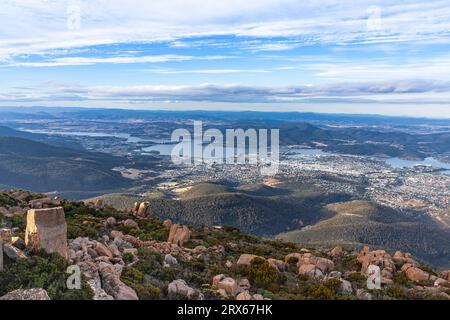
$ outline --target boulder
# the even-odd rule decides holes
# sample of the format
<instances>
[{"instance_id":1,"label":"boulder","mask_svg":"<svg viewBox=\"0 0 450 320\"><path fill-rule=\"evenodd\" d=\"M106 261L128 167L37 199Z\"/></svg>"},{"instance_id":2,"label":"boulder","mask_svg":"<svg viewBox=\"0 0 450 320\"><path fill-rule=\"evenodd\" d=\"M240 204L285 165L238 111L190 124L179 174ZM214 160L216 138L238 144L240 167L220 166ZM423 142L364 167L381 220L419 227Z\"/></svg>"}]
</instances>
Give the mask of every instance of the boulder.
<instances>
[{"instance_id":1,"label":"boulder","mask_svg":"<svg viewBox=\"0 0 450 320\"><path fill-rule=\"evenodd\" d=\"M248 291L244 291L240 293L236 296L236 300L252 300L252 296L251 295Z\"/></svg>"},{"instance_id":2,"label":"boulder","mask_svg":"<svg viewBox=\"0 0 450 320\"><path fill-rule=\"evenodd\" d=\"M256 255L250 254L242 254L239 258L237 262L237 265L240 266L246 266L250 265L251 261L256 258L258 257L263 259L265 259Z\"/></svg>"},{"instance_id":3,"label":"boulder","mask_svg":"<svg viewBox=\"0 0 450 320\"><path fill-rule=\"evenodd\" d=\"M95 207L101 209L99 208L103 208L104 204L103 199L101 198L97 198L94 203L94 205Z\"/></svg>"},{"instance_id":4,"label":"boulder","mask_svg":"<svg viewBox=\"0 0 450 320\"><path fill-rule=\"evenodd\" d=\"M164 258L164 265L169 266L177 265L178 263L177 259L170 254L166 254Z\"/></svg>"},{"instance_id":5,"label":"boulder","mask_svg":"<svg viewBox=\"0 0 450 320\"><path fill-rule=\"evenodd\" d=\"M27 257L22 250L21 250L17 248L11 244L9 243L5 243L7 244L3 244L3 252L12 260L16 261L20 259L26 259Z\"/></svg>"},{"instance_id":6,"label":"boulder","mask_svg":"<svg viewBox=\"0 0 450 320\"><path fill-rule=\"evenodd\" d=\"M396 270L395 264L392 258L386 251L382 250L378 250L370 251L368 246L364 246L363 250L358 254L357 259L362 265L361 272L362 274L366 274L368 268L370 264L378 266L382 269L386 268L386 269L392 273Z\"/></svg>"},{"instance_id":7,"label":"boulder","mask_svg":"<svg viewBox=\"0 0 450 320\"><path fill-rule=\"evenodd\" d=\"M280 272L284 272L286 269L286 265L284 261L276 259L269 258L267 261L269 264L271 266Z\"/></svg>"},{"instance_id":8,"label":"boulder","mask_svg":"<svg viewBox=\"0 0 450 320\"><path fill-rule=\"evenodd\" d=\"M135 202L135 206L133 210L133 215L139 218L147 219L151 218L152 214L152 210L149 202L141 202L140 204L136 203Z\"/></svg>"},{"instance_id":9,"label":"boulder","mask_svg":"<svg viewBox=\"0 0 450 320\"><path fill-rule=\"evenodd\" d=\"M113 217L108 217L106 220L107 225L110 227L114 227L117 223L116 219Z\"/></svg>"},{"instance_id":10,"label":"boulder","mask_svg":"<svg viewBox=\"0 0 450 320\"><path fill-rule=\"evenodd\" d=\"M67 237L67 227L63 207L55 207L57 208L39 209L29 209L27 215L27 224L25 234L25 241L27 248L32 251L38 251L42 249L49 253L57 253L67 259L68 258Z\"/></svg>"},{"instance_id":11,"label":"boulder","mask_svg":"<svg viewBox=\"0 0 450 320\"><path fill-rule=\"evenodd\" d=\"M442 286L446 286L448 283L448 281L444 279L440 278L437 278L434 282L434 286L437 287Z\"/></svg>"},{"instance_id":12,"label":"boulder","mask_svg":"<svg viewBox=\"0 0 450 320\"><path fill-rule=\"evenodd\" d=\"M168 240L169 243L175 244L181 247L183 247L184 243L188 242L190 238L191 234L191 233L188 227L177 224L173 224L170 229Z\"/></svg>"},{"instance_id":13,"label":"boulder","mask_svg":"<svg viewBox=\"0 0 450 320\"><path fill-rule=\"evenodd\" d=\"M260 294L254 294L252 298L254 300L264 300L264 297Z\"/></svg>"},{"instance_id":14,"label":"boulder","mask_svg":"<svg viewBox=\"0 0 450 320\"><path fill-rule=\"evenodd\" d=\"M121 231L116 230L112 230L110 234L112 236L110 237L114 239L118 238L122 239L124 235L123 234Z\"/></svg>"},{"instance_id":15,"label":"boulder","mask_svg":"<svg viewBox=\"0 0 450 320\"><path fill-rule=\"evenodd\" d=\"M312 259L312 260L317 267L323 272L329 272L333 270L334 269L334 265L333 261L330 260L325 258L319 257L315 257L315 259Z\"/></svg>"},{"instance_id":16,"label":"boulder","mask_svg":"<svg viewBox=\"0 0 450 320\"><path fill-rule=\"evenodd\" d=\"M313 256L311 253L305 253L299 258L298 259L297 266L299 267L303 265L314 265L324 273L332 271L334 269L334 265L333 261L330 260L325 258Z\"/></svg>"},{"instance_id":17,"label":"boulder","mask_svg":"<svg viewBox=\"0 0 450 320\"><path fill-rule=\"evenodd\" d=\"M338 246L338 247L333 248L329 253L329 255L333 257L336 257L340 256L344 254L344 252L343 248Z\"/></svg>"},{"instance_id":18,"label":"boulder","mask_svg":"<svg viewBox=\"0 0 450 320\"><path fill-rule=\"evenodd\" d=\"M25 250L26 246L25 241L19 237L15 236L11 238L11 244L15 246L17 248L23 250Z\"/></svg>"},{"instance_id":19,"label":"boulder","mask_svg":"<svg viewBox=\"0 0 450 320\"><path fill-rule=\"evenodd\" d=\"M123 224L126 227L134 228L138 228L139 226L137 222L131 219L128 219L124 221Z\"/></svg>"},{"instance_id":20,"label":"boulder","mask_svg":"<svg viewBox=\"0 0 450 320\"><path fill-rule=\"evenodd\" d=\"M91 280L87 281L87 282L91 289L93 293L93 297L92 300L114 300L114 298L110 295L107 294L100 286L96 285L95 281Z\"/></svg>"},{"instance_id":21,"label":"boulder","mask_svg":"<svg viewBox=\"0 0 450 320\"><path fill-rule=\"evenodd\" d=\"M120 251L119 250L117 245L113 243L112 243L108 245L108 248L111 253L112 253L113 257L120 257L121 255Z\"/></svg>"},{"instance_id":22,"label":"boulder","mask_svg":"<svg viewBox=\"0 0 450 320\"><path fill-rule=\"evenodd\" d=\"M33 209L40 209L53 207L57 207L61 205L61 201L58 199L57 198L51 199L48 197L44 198L43 198L31 200L28 203L29 207Z\"/></svg>"},{"instance_id":23,"label":"boulder","mask_svg":"<svg viewBox=\"0 0 450 320\"><path fill-rule=\"evenodd\" d=\"M241 289L242 287L242 289L247 291L250 290L251 286L251 285L248 279L244 278L239 280L239 284L238 284Z\"/></svg>"},{"instance_id":24,"label":"boulder","mask_svg":"<svg viewBox=\"0 0 450 320\"><path fill-rule=\"evenodd\" d=\"M341 283L340 287L340 291L345 294L351 294L353 293L353 289L351 283L349 281L342 279L340 279Z\"/></svg>"},{"instance_id":25,"label":"boulder","mask_svg":"<svg viewBox=\"0 0 450 320\"><path fill-rule=\"evenodd\" d=\"M372 300L372 295L364 290L365 289L357 289L356 291L356 295L359 300Z\"/></svg>"},{"instance_id":26,"label":"boulder","mask_svg":"<svg viewBox=\"0 0 450 320\"><path fill-rule=\"evenodd\" d=\"M410 264L404 264L401 270L405 273L405 274L408 279L418 282L419 281L425 281L429 280L430 276L428 273Z\"/></svg>"},{"instance_id":27,"label":"boulder","mask_svg":"<svg viewBox=\"0 0 450 320\"><path fill-rule=\"evenodd\" d=\"M212 285L217 287L219 282L226 277L225 276L224 274L220 274L215 276L214 276L212 281Z\"/></svg>"},{"instance_id":28,"label":"boulder","mask_svg":"<svg viewBox=\"0 0 450 320\"><path fill-rule=\"evenodd\" d=\"M12 233L11 229L3 228L1 229L0 230L0 239L3 240L4 243L10 243L12 240Z\"/></svg>"},{"instance_id":29,"label":"boulder","mask_svg":"<svg viewBox=\"0 0 450 320\"><path fill-rule=\"evenodd\" d=\"M113 253L103 244L99 242L97 242L95 248L96 253L100 256L105 256L109 258L113 258Z\"/></svg>"},{"instance_id":30,"label":"boulder","mask_svg":"<svg viewBox=\"0 0 450 320\"><path fill-rule=\"evenodd\" d=\"M115 269L113 265L104 262L100 262L98 266L99 268L99 272L103 286L103 290L109 295L113 296L115 300L138 300L138 296L134 290L123 283L120 279L120 275Z\"/></svg>"},{"instance_id":31,"label":"boulder","mask_svg":"<svg viewBox=\"0 0 450 320\"><path fill-rule=\"evenodd\" d=\"M172 221L169 219L167 219L163 221L163 226L167 228L167 229L171 229L170 228L172 225Z\"/></svg>"},{"instance_id":32,"label":"boulder","mask_svg":"<svg viewBox=\"0 0 450 320\"><path fill-rule=\"evenodd\" d=\"M393 256L392 259L395 263L402 265L406 263L412 264L412 265L416 266L419 264L412 258L411 254L407 253L403 253L399 251L396 251Z\"/></svg>"},{"instance_id":33,"label":"boulder","mask_svg":"<svg viewBox=\"0 0 450 320\"><path fill-rule=\"evenodd\" d=\"M222 289L228 294L232 294L238 289L238 285L236 281L233 278L229 277L225 277L221 279L217 284L218 289Z\"/></svg>"},{"instance_id":34,"label":"boulder","mask_svg":"<svg viewBox=\"0 0 450 320\"><path fill-rule=\"evenodd\" d=\"M285 257L285 263L290 263L290 262L293 258L297 259L298 262L302 257L304 255L301 253L291 253L289 254Z\"/></svg>"},{"instance_id":35,"label":"boulder","mask_svg":"<svg viewBox=\"0 0 450 320\"><path fill-rule=\"evenodd\" d=\"M306 275L316 279L324 277L322 272L316 265L312 264L303 264L299 266L298 273L301 275Z\"/></svg>"},{"instance_id":36,"label":"boulder","mask_svg":"<svg viewBox=\"0 0 450 320\"><path fill-rule=\"evenodd\" d=\"M171 282L168 286L168 294L170 299L182 298L193 299L201 298L201 294L196 290L188 286L184 280L180 279Z\"/></svg>"},{"instance_id":37,"label":"boulder","mask_svg":"<svg viewBox=\"0 0 450 320\"><path fill-rule=\"evenodd\" d=\"M8 293L0 298L0 300L51 300L47 293L45 289L39 288L34 288L32 289L18 289Z\"/></svg>"}]
</instances>

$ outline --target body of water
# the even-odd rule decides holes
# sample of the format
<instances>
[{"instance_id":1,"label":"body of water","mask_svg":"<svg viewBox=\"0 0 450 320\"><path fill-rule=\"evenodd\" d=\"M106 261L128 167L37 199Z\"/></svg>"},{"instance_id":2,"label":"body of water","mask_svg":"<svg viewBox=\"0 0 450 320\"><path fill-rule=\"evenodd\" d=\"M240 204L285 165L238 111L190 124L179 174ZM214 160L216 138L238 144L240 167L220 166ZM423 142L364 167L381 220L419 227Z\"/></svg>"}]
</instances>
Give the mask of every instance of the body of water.
<instances>
[{"instance_id":1,"label":"body of water","mask_svg":"<svg viewBox=\"0 0 450 320\"><path fill-rule=\"evenodd\" d=\"M144 154L146 153L155 152L161 155L170 156L174 147L176 144L170 143L170 141L161 139L144 139L125 133L113 133L91 132L72 131L70 132L59 132L40 130L23 130L33 133L38 133L52 135L83 136L90 137L108 137L125 139L127 143L152 142L157 143L158 144L152 146L143 148L141 149ZM396 157L391 158L377 158L394 168L412 168L418 165L423 165L430 166L436 169L446 169L442 172L450 175L450 163L446 163L438 160L432 157L428 157L423 160L407 160ZM295 149L288 149L287 154L288 158L292 159L301 158L307 158L308 156L327 155L332 155L332 153L326 152L320 149L312 149L299 148ZM223 147L224 156L230 156L234 154L245 154L245 147L238 147L233 148ZM186 141L185 150L191 145L192 155L194 148L194 144L199 147L203 144L201 140L195 140L193 145L190 141ZM211 157L206 154L205 155L206 158ZM203 145L203 149L207 146Z\"/></svg>"}]
</instances>

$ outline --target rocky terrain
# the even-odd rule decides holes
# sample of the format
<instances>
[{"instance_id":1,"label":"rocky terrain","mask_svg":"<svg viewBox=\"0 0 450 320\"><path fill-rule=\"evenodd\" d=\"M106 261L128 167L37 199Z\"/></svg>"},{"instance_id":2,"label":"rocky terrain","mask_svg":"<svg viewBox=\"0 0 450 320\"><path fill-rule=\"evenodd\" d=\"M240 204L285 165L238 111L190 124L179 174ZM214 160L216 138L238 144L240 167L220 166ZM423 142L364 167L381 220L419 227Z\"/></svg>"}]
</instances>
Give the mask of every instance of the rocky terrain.
<instances>
[{"instance_id":1,"label":"rocky terrain","mask_svg":"<svg viewBox=\"0 0 450 320\"><path fill-rule=\"evenodd\" d=\"M52 299L135 300L156 299L235 299L239 300L290 299L450 299L450 272L431 269L409 253L397 251L393 252L361 246L309 247L279 240L270 240L247 235L235 228L223 226L203 227L192 227L167 220L161 221L148 202L137 203L130 208L119 211L99 200L95 202L73 202L17 190L0 192L1 236L0 267L0 299L12 300L21 299L47 300ZM368 289L367 280L372 274L375 265L380 268L381 289ZM81 269L81 282L79 288L68 288L70 271Z\"/></svg>"}]
</instances>

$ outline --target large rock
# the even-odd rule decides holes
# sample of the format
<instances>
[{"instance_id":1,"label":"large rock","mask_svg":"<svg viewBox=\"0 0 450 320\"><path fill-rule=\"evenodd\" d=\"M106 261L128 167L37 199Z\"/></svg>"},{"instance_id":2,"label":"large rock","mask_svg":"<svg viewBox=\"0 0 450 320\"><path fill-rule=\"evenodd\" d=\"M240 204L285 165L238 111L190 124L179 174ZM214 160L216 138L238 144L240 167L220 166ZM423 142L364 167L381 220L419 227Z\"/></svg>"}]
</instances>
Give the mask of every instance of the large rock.
<instances>
[{"instance_id":1,"label":"large rock","mask_svg":"<svg viewBox=\"0 0 450 320\"><path fill-rule=\"evenodd\" d=\"M37 209L47 208L60 206L61 205L61 201L58 199L57 198L51 199L48 197L44 198L42 198L38 199L30 200L28 204L30 208Z\"/></svg>"},{"instance_id":2,"label":"large rock","mask_svg":"<svg viewBox=\"0 0 450 320\"><path fill-rule=\"evenodd\" d=\"M213 277L213 286L217 287L217 289L222 290L226 293L229 294L233 294L238 288L238 284L234 279L230 277L226 277L225 275L221 274Z\"/></svg>"},{"instance_id":3,"label":"large rock","mask_svg":"<svg viewBox=\"0 0 450 320\"><path fill-rule=\"evenodd\" d=\"M201 299L202 297L200 293L196 290L188 286L184 280L180 279L171 282L168 286L168 294L170 299L178 298L197 299L197 298Z\"/></svg>"},{"instance_id":4,"label":"large rock","mask_svg":"<svg viewBox=\"0 0 450 320\"><path fill-rule=\"evenodd\" d=\"M138 296L134 290L123 283L120 279L120 275L114 267L113 265L104 262L100 262L98 266L98 270L100 275L103 286L103 290L109 295L113 296L115 300L138 300Z\"/></svg>"},{"instance_id":5,"label":"large rock","mask_svg":"<svg viewBox=\"0 0 450 320\"><path fill-rule=\"evenodd\" d=\"M382 250L378 250L370 251L368 246L365 246L362 251L358 254L357 259L362 265L361 272L363 274L367 274L367 270L370 265L375 265L380 267L380 269L388 271L391 275L396 269L395 264L392 258L386 251Z\"/></svg>"},{"instance_id":6,"label":"large rock","mask_svg":"<svg viewBox=\"0 0 450 320\"><path fill-rule=\"evenodd\" d=\"M248 291L245 291L240 293L236 296L236 300L252 300L252 296L251 295Z\"/></svg>"},{"instance_id":7,"label":"large rock","mask_svg":"<svg viewBox=\"0 0 450 320\"><path fill-rule=\"evenodd\" d=\"M4 243L10 243L12 240L12 233L11 229L3 228L1 229L0 230L0 240L3 240Z\"/></svg>"},{"instance_id":8,"label":"large rock","mask_svg":"<svg viewBox=\"0 0 450 320\"><path fill-rule=\"evenodd\" d=\"M137 222L131 219L128 219L124 221L123 224L125 227L134 228L138 228L139 226Z\"/></svg>"},{"instance_id":9,"label":"large rock","mask_svg":"<svg viewBox=\"0 0 450 320\"><path fill-rule=\"evenodd\" d=\"M8 243L7 243L3 245L3 251L11 260L16 261L20 259L24 259L28 257L23 253L23 251L19 249Z\"/></svg>"},{"instance_id":10,"label":"large rock","mask_svg":"<svg viewBox=\"0 0 450 320\"><path fill-rule=\"evenodd\" d=\"M113 255L110 249L103 244L99 242L97 242L95 248L95 250L99 256L105 256L112 259Z\"/></svg>"},{"instance_id":11,"label":"large rock","mask_svg":"<svg viewBox=\"0 0 450 320\"><path fill-rule=\"evenodd\" d=\"M181 247L190 239L191 233L188 227L177 224L173 224L170 229L168 240L169 243L175 244Z\"/></svg>"},{"instance_id":12,"label":"large rock","mask_svg":"<svg viewBox=\"0 0 450 320\"><path fill-rule=\"evenodd\" d=\"M25 242L28 249L32 251L38 251L42 249L49 253L57 253L67 259L68 258L67 237L67 227L63 207L56 207L58 208L36 209L29 209L27 215L27 223L25 235Z\"/></svg>"},{"instance_id":13,"label":"large rock","mask_svg":"<svg viewBox=\"0 0 450 320\"><path fill-rule=\"evenodd\" d=\"M8 293L0 298L0 300L51 300L46 291L46 290L39 288L34 288L32 289L18 289Z\"/></svg>"},{"instance_id":14,"label":"large rock","mask_svg":"<svg viewBox=\"0 0 450 320\"><path fill-rule=\"evenodd\" d=\"M140 204L136 203L135 202L135 206L133 210L133 215L134 215L139 218L147 219L151 218L151 217L153 213L149 202L141 202Z\"/></svg>"},{"instance_id":15,"label":"large rock","mask_svg":"<svg viewBox=\"0 0 450 320\"><path fill-rule=\"evenodd\" d=\"M254 259L259 257L260 258L265 259L256 255L250 254L241 254L241 255L238 260L237 263L238 266L246 266L250 265L251 261Z\"/></svg>"},{"instance_id":16,"label":"large rock","mask_svg":"<svg viewBox=\"0 0 450 320\"><path fill-rule=\"evenodd\" d=\"M325 258L313 256L311 253L304 253L299 259L297 256L298 260L297 265L299 268L303 265L311 265L311 264L315 266L322 271L322 273L330 272L334 269L334 265L333 261L330 260Z\"/></svg>"},{"instance_id":17,"label":"large rock","mask_svg":"<svg viewBox=\"0 0 450 320\"><path fill-rule=\"evenodd\" d=\"M401 270L405 273L405 274L408 279L418 282L419 281L425 281L430 279L430 275L426 272L416 267L411 264L404 264Z\"/></svg>"},{"instance_id":18,"label":"large rock","mask_svg":"<svg viewBox=\"0 0 450 320\"><path fill-rule=\"evenodd\" d=\"M316 265L312 264L303 264L299 266L298 273L301 275L305 275L318 279L323 277L323 273Z\"/></svg>"},{"instance_id":19,"label":"large rock","mask_svg":"<svg viewBox=\"0 0 450 320\"><path fill-rule=\"evenodd\" d=\"M267 261L269 264L271 266L276 269L280 272L284 272L286 269L286 265L284 261L276 259L269 258Z\"/></svg>"}]
</instances>

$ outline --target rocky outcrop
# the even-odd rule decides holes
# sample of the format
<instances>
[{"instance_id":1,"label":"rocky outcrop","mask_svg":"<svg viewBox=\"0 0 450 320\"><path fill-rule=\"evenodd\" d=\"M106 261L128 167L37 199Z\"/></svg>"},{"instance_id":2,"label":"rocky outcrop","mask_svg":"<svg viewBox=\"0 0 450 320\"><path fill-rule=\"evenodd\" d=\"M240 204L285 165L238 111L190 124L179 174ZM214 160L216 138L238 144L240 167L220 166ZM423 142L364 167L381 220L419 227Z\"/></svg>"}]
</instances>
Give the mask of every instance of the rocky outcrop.
<instances>
[{"instance_id":1,"label":"rocky outcrop","mask_svg":"<svg viewBox=\"0 0 450 320\"><path fill-rule=\"evenodd\" d=\"M430 279L430 275L426 272L417 267L416 267L411 264L408 263L403 265L401 271L404 272L407 278L413 281L419 282L420 281L426 281Z\"/></svg>"},{"instance_id":2,"label":"rocky outcrop","mask_svg":"<svg viewBox=\"0 0 450 320\"><path fill-rule=\"evenodd\" d=\"M389 254L384 250L378 250L370 251L369 246L364 246L363 250L358 254L357 259L362 265L361 269L361 273L367 275L368 269L370 265L374 265L380 267L381 271L381 284L391 284L393 281L393 275L396 270L395 264L390 254Z\"/></svg>"},{"instance_id":3,"label":"rocky outcrop","mask_svg":"<svg viewBox=\"0 0 450 320\"><path fill-rule=\"evenodd\" d=\"M152 217L153 213L149 202L144 202L138 203L136 202L132 211L132 214L137 217L140 218L144 219L148 219Z\"/></svg>"},{"instance_id":4,"label":"rocky outcrop","mask_svg":"<svg viewBox=\"0 0 450 320\"><path fill-rule=\"evenodd\" d=\"M34 288L32 289L18 289L11 292L1 297L0 296L0 300L51 300L47 293L47 291L43 289L39 288Z\"/></svg>"},{"instance_id":5,"label":"rocky outcrop","mask_svg":"<svg viewBox=\"0 0 450 320\"><path fill-rule=\"evenodd\" d=\"M291 261L297 261L297 266L299 274L311 276L317 278L322 276L325 274L334 270L334 261L321 257L317 257L312 254L308 252L304 253L291 253L285 257L285 262L288 264L293 262Z\"/></svg>"},{"instance_id":6,"label":"rocky outcrop","mask_svg":"<svg viewBox=\"0 0 450 320\"><path fill-rule=\"evenodd\" d=\"M44 198L43 198L31 200L28 203L29 207L33 209L39 209L56 207L61 206L61 200L57 198L54 198L52 199L48 197Z\"/></svg>"},{"instance_id":7,"label":"rocky outcrop","mask_svg":"<svg viewBox=\"0 0 450 320\"><path fill-rule=\"evenodd\" d=\"M98 269L101 279L103 286L104 291L108 294L114 297L115 300L138 300L138 296L134 290L123 283L120 279L120 274L111 263L100 262Z\"/></svg>"},{"instance_id":8,"label":"rocky outcrop","mask_svg":"<svg viewBox=\"0 0 450 320\"><path fill-rule=\"evenodd\" d=\"M27 214L27 224L25 234L25 242L28 250L36 252L42 249L49 253L57 253L67 259L68 258L67 243L67 225L65 219L64 211L62 207L56 207L58 208L36 209L30 209Z\"/></svg>"},{"instance_id":9,"label":"rocky outcrop","mask_svg":"<svg viewBox=\"0 0 450 320\"><path fill-rule=\"evenodd\" d=\"M191 234L191 233L188 227L186 226L181 225L177 224L173 224L170 229L168 240L169 243L175 244L181 247L187 242L189 241Z\"/></svg>"}]
</instances>

